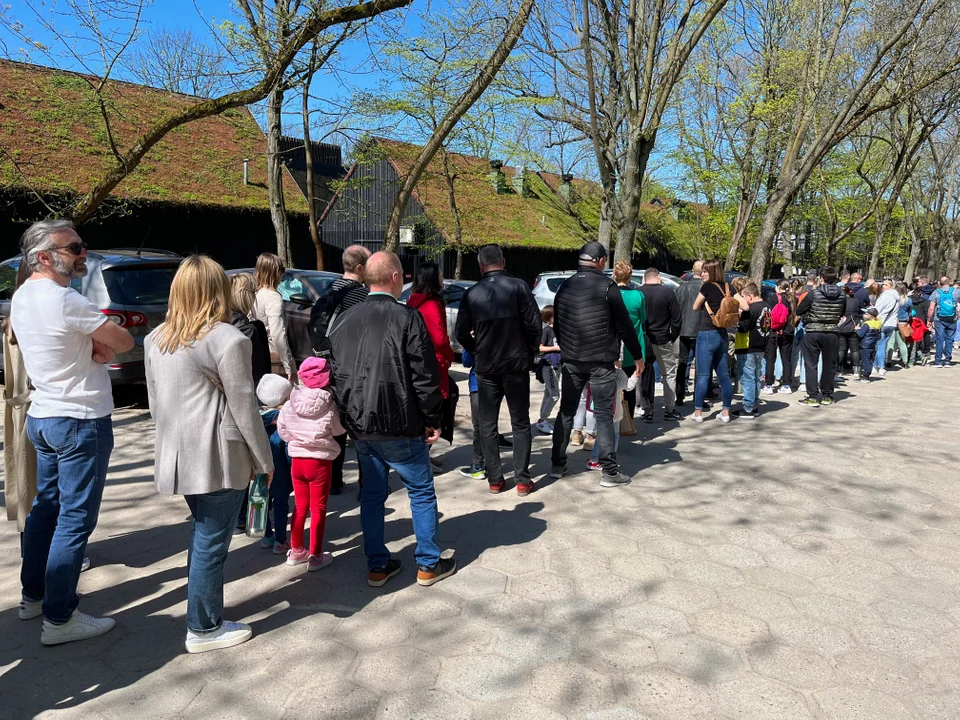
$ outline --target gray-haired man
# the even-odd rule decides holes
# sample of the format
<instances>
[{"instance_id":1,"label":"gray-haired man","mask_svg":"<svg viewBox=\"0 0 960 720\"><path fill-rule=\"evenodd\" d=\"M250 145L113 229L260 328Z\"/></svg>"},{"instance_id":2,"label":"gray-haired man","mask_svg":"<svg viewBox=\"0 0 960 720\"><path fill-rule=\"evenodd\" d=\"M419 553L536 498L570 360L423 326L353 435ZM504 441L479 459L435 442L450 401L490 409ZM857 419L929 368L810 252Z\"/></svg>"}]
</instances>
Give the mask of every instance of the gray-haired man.
<instances>
[{"instance_id":1,"label":"gray-haired man","mask_svg":"<svg viewBox=\"0 0 960 720\"><path fill-rule=\"evenodd\" d=\"M44 616L40 642L52 645L95 637L113 629L115 622L108 618L97 619L78 611L77 586L88 538L96 526L113 442L112 423L113 399L109 376L103 364L110 361L115 353L129 351L135 345L132 336L101 313L97 307L71 287L71 280L86 276L87 249L69 220L35 222L24 234L20 245L32 275L15 293L11 305L11 323L23 355L25 368L34 388L27 420L27 433L38 454L37 496L26 522L23 537L21 620Z\"/></svg>"}]
</instances>

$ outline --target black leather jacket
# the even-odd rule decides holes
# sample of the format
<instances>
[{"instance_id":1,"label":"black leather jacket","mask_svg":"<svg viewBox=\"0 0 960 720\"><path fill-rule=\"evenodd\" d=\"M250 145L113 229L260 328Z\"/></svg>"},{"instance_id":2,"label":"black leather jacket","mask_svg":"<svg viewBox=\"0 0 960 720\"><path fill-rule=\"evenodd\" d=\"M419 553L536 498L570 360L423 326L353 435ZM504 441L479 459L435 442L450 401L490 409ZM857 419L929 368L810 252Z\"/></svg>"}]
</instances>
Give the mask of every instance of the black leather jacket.
<instances>
[{"instance_id":1,"label":"black leather jacket","mask_svg":"<svg viewBox=\"0 0 960 720\"><path fill-rule=\"evenodd\" d=\"M528 285L523 281L510 275L503 270L489 271L463 295L459 306L455 334L461 346L474 356L476 373L481 374L503 374L526 373L533 369L533 360L538 351L542 325L539 310Z\"/></svg>"},{"instance_id":2,"label":"black leather jacket","mask_svg":"<svg viewBox=\"0 0 960 720\"><path fill-rule=\"evenodd\" d=\"M554 300L554 329L565 361L585 363L611 363L620 358L620 340L624 342L633 357L640 358L644 356L638 337L622 298L620 290L611 278L595 268L587 266L579 268L578 272L565 280L558 290Z\"/></svg>"},{"instance_id":3,"label":"black leather jacket","mask_svg":"<svg viewBox=\"0 0 960 720\"><path fill-rule=\"evenodd\" d=\"M807 332L839 332L839 323L846 310L846 294L839 286L822 284L806 295L799 305L797 312L802 319Z\"/></svg>"},{"instance_id":4,"label":"black leather jacket","mask_svg":"<svg viewBox=\"0 0 960 720\"><path fill-rule=\"evenodd\" d=\"M417 310L399 303L390 295L374 294L341 315L328 335L332 352L333 388L344 426L353 437L374 439L423 436L426 427L440 428L443 400L440 388L440 376L433 344L421 315Z\"/></svg>"}]
</instances>

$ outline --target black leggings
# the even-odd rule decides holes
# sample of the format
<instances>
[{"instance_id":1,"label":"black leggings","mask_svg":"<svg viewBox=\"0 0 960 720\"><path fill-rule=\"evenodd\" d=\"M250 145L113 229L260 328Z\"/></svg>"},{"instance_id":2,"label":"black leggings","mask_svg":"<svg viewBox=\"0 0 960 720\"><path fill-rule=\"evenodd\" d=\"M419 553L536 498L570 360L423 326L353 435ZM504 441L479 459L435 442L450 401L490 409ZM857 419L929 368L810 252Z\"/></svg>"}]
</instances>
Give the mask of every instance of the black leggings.
<instances>
[{"instance_id":1,"label":"black leggings","mask_svg":"<svg viewBox=\"0 0 960 720\"><path fill-rule=\"evenodd\" d=\"M781 383L785 386L791 386L793 381L792 352L794 337L793 333L772 333L767 336L765 350L765 358L766 366L764 382L766 386L772 386L775 379L775 369L777 353L779 351L782 367Z\"/></svg>"},{"instance_id":2,"label":"black leggings","mask_svg":"<svg viewBox=\"0 0 960 720\"><path fill-rule=\"evenodd\" d=\"M856 374L858 372L861 365L860 339L856 332L848 332L844 333L838 333L838 349L837 372L841 372L848 364ZM847 356L849 352L849 363Z\"/></svg>"}]
</instances>

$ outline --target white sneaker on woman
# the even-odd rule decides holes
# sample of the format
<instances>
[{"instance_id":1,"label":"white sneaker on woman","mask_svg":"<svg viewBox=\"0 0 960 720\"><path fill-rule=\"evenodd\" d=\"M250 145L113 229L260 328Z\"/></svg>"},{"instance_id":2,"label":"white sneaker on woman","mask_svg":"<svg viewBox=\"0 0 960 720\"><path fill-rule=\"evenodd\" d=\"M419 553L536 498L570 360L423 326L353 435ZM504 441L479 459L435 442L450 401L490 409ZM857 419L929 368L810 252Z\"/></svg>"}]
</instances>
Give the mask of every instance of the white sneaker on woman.
<instances>
[{"instance_id":1,"label":"white sneaker on woman","mask_svg":"<svg viewBox=\"0 0 960 720\"><path fill-rule=\"evenodd\" d=\"M731 417L729 413L727 413L721 412L718 418L721 422L726 423L732 422L731 421Z\"/></svg>"},{"instance_id":2,"label":"white sneaker on woman","mask_svg":"<svg viewBox=\"0 0 960 720\"><path fill-rule=\"evenodd\" d=\"M223 621L218 629L212 632L199 634L188 631L185 645L187 652L193 654L231 647L247 641L252 637L252 630L248 624Z\"/></svg>"},{"instance_id":3,"label":"white sneaker on woman","mask_svg":"<svg viewBox=\"0 0 960 720\"><path fill-rule=\"evenodd\" d=\"M94 618L75 609L69 620L62 624L55 624L45 619L42 626L41 635L41 643L48 646L61 644L88 639L102 635L111 630L115 627L115 621L111 618Z\"/></svg>"}]
</instances>

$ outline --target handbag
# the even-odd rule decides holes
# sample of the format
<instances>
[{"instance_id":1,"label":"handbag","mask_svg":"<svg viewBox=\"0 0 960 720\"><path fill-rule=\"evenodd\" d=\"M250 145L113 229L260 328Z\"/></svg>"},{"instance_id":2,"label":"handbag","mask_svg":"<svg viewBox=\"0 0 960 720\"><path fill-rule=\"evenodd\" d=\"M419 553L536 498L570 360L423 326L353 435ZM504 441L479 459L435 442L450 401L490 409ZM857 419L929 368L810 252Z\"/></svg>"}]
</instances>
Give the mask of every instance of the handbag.
<instances>
[{"instance_id":1,"label":"handbag","mask_svg":"<svg viewBox=\"0 0 960 720\"><path fill-rule=\"evenodd\" d=\"M620 422L620 436L633 436L637 434L636 428L632 417L630 414L627 402L625 398L621 398L621 400L623 411L623 416Z\"/></svg>"}]
</instances>

